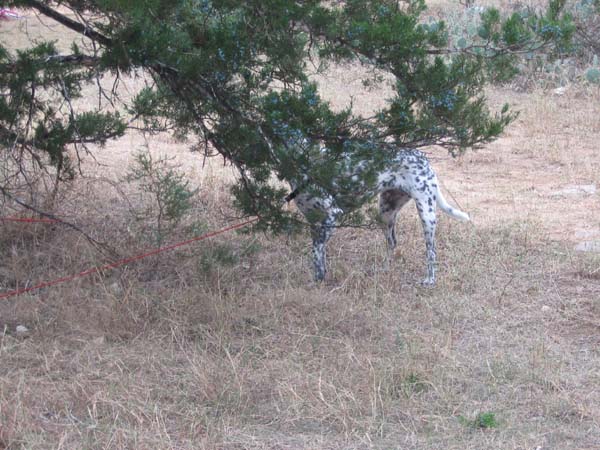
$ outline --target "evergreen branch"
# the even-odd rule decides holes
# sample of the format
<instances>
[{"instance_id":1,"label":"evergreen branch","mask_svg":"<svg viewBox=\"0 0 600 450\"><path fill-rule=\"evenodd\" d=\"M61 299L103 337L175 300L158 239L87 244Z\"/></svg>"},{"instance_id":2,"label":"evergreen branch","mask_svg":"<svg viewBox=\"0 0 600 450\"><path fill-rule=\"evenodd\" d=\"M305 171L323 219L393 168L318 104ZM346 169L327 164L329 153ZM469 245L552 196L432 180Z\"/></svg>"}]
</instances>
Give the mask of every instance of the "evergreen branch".
<instances>
[{"instance_id":1,"label":"evergreen branch","mask_svg":"<svg viewBox=\"0 0 600 450\"><path fill-rule=\"evenodd\" d=\"M123 133L119 130L115 130L104 134L85 137L78 136L64 141L64 145L77 144L96 144L100 142L104 142L111 139L120 137ZM0 130L0 136L3 140L12 141L14 145L18 145L22 147L32 149L36 148L35 139L27 139L20 137L16 134L7 130L2 127ZM137 116L131 119L130 123L136 120Z\"/></svg>"},{"instance_id":2,"label":"evergreen branch","mask_svg":"<svg viewBox=\"0 0 600 450\"><path fill-rule=\"evenodd\" d=\"M83 24L68 17L43 3L43 2L35 0L26 0L24 4L37 10L42 14L52 19L68 28L101 44L107 47L111 46L113 42L110 38L91 28L87 24Z\"/></svg>"},{"instance_id":3,"label":"evergreen branch","mask_svg":"<svg viewBox=\"0 0 600 450\"><path fill-rule=\"evenodd\" d=\"M96 57L88 55L53 55L45 58L44 62L55 62L59 64L88 67L95 67L100 61L100 59ZM17 63L1 64L0 67L0 72L8 74L16 74L20 69Z\"/></svg>"}]
</instances>

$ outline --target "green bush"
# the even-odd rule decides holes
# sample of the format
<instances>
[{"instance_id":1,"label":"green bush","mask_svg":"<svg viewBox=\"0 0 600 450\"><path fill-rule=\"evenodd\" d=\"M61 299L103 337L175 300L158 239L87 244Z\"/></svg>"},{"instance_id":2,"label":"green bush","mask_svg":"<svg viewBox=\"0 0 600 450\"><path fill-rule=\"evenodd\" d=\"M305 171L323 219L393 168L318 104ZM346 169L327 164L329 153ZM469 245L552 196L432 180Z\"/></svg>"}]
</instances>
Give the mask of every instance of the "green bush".
<instances>
[{"instance_id":1,"label":"green bush","mask_svg":"<svg viewBox=\"0 0 600 450\"><path fill-rule=\"evenodd\" d=\"M499 427L499 423L495 413L493 412L483 412L477 414L474 419L468 419L463 416L459 416L459 421L464 425L470 428L483 429L491 429Z\"/></svg>"},{"instance_id":2,"label":"green bush","mask_svg":"<svg viewBox=\"0 0 600 450\"><path fill-rule=\"evenodd\" d=\"M160 245L168 234L172 232L192 206L192 200L198 190L191 189L189 181L171 164L169 159L163 158L154 158L149 151L140 151L134 155L134 162L125 178L126 182L136 185L139 199L136 204L134 212L138 220L152 220L154 224L153 231L156 243Z\"/></svg>"}]
</instances>

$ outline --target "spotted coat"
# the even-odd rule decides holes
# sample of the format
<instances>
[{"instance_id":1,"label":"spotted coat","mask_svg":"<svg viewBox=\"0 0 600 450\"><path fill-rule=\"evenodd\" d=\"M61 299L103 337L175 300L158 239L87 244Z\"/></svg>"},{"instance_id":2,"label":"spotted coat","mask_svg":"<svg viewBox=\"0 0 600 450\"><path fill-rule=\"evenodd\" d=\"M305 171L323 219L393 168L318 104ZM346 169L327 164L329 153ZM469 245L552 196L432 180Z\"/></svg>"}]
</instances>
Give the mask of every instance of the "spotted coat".
<instances>
[{"instance_id":1,"label":"spotted coat","mask_svg":"<svg viewBox=\"0 0 600 450\"><path fill-rule=\"evenodd\" d=\"M422 223L426 248L427 274L422 283L426 285L434 285L436 278L436 262L435 231L437 223L436 206L452 217L464 221L469 220L469 215L449 205L442 194L437 177L425 155L421 151L407 149L398 151L386 168L378 173L372 186L362 186L361 195L375 196L379 193L379 210L384 226L384 230L389 256L397 245L395 230L396 217L400 209L413 198ZM299 188L299 192L295 199L296 204L311 224L313 244L314 276L317 281L323 280L326 273L326 245L332 234L338 220L343 214L351 212L347 206L352 204L350 200L321 191L317 194L307 192ZM358 177L360 170L367 165L359 163L352 177ZM296 189L296 183L292 183L292 187Z\"/></svg>"}]
</instances>

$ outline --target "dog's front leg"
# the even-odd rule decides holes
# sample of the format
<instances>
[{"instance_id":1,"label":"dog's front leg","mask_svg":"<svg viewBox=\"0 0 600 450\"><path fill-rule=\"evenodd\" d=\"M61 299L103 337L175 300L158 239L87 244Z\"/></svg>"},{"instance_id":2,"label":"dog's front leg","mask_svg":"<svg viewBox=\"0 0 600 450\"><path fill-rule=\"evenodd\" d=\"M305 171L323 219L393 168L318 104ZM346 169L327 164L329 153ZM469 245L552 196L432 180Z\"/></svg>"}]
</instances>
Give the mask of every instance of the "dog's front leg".
<instances>
[{"instance_id":1,"label":"dog's front leg","mask_svg":"<svg viewBox=\"0 0 600 450\"><path fill-rule=\"evenodd\" d=\"M319 282L324 280L326 272L326 245L332 234L335 226L335 216L328 216L326 219L319 223L313 224L311 228L313 243L313 251L314 273L315 280Z\"/></svg>"}]
</instances>

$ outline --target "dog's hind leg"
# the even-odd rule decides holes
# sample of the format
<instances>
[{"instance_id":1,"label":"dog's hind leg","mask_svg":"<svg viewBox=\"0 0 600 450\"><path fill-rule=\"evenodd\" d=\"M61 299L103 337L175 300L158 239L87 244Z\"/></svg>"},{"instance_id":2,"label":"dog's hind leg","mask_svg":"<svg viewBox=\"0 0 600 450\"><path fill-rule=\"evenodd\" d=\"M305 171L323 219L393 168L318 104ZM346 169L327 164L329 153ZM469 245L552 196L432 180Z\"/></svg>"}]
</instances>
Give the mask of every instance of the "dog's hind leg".
<instances>
[{"instance_id":1,"label":"dog's hind leg","mask_svg":"<svg viewBox=\"0 0 600 450\"><path fill-rule=\"evenodd\" d=\"M412 198L409 195L399 190L388 190L381 193L379 199L379 211L383 223L385 236L387 244L388 254L387 259L389 260L397 244L395 228L397 214L402 207Z\"/></svg>"},{"instance_id":2,"label":"dog's hind leg","mask_svg":"<svg viewBox=\"0 0 600 450\"><path fill-rule=\"evenodd\" d=\"M436 204L431 197L415 198L416 205L422 224L426 249L427 274L426 278L422 281L422 285L430 286L434 285L436 280L435 272L436 270L436 259L435 232L437 223L436 214Z\"/></svg>"}]
</instances>

